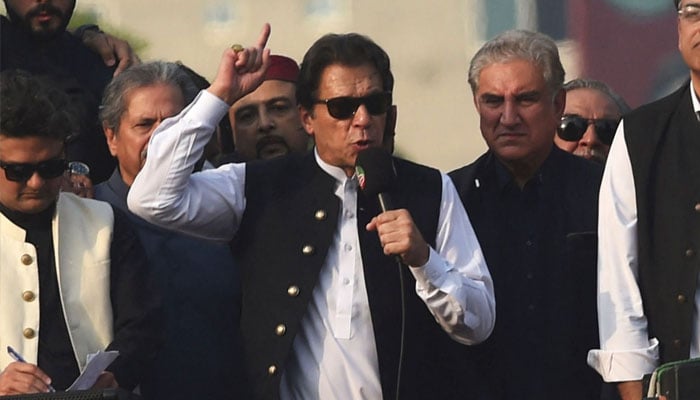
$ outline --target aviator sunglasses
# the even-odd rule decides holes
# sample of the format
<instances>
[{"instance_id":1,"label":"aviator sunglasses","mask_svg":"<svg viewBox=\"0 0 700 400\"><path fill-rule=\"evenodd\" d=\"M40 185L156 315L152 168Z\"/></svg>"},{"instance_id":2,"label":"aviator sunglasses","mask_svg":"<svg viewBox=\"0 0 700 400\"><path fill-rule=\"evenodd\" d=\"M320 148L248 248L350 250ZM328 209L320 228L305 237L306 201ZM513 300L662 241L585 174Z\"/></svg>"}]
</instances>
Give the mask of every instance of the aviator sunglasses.
<instances>
[{"instance_id":1,"label":"aviator sunglasses","mask_svg":"<svg viewBox=\"0 0 700 400\"><path fill-rule=\"evenodd\" d=\"M60 176L65 172L68 167L68 162L64 159L52 159L35 164L23 163L8 163L0 161L0 168L4 169L6 178L7 180L17 182L25 182L30 179L35 172L43 179L52 179Z\"/></svg>"},{"instance_id":2,"label":"aviator sunglasses","mask_svg":"<svg viewBox=\"0 0 700 400\"><path fill-rule=\"evenodd\" d=\"M346 96L327 99L320 99L313 102L313 104L325 104L330 115L334 118L341 120L349 119L355 114L359 106L363 104L371 115L380 115L387 112L392 102L392 97L391 92L373 93L363 97L348 97Z\"/></svg>"},{"instance_id":3,"label":"aviator sunglasses","mask_svg":"<svg viewBox=\"0 0 700 400\"><path fill-rule=\"evenodd\" d=\"M588 119L575 115L563 116L557 129L557 133L560 138L566 141L577 141L581 139L590 124L594 125L596 134L602 143L609 145L611 144L618 125L619 121L614 119Z\"/></svg>"}]
</instances>

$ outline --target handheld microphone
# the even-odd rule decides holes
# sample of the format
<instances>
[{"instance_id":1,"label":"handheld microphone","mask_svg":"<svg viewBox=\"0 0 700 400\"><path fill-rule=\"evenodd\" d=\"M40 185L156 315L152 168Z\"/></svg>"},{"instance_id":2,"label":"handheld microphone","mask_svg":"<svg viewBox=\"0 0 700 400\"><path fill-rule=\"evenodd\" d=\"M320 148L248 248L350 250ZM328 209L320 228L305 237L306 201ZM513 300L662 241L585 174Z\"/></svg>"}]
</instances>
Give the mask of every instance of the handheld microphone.
<instances>
[{"instance_id":1,"label":"handheld microphone","mask_svg":"<svg viewBox=\"0 0 700 400\"><path fill-rule=\"evenodd\" d=\"M396 172L391 154L381 147L375 147L362 150L357 155L355 168L359 186L368 198L376 197L383 212L394 209L394 205L391 199L389 192L397 186L397 181ZM398 264L403 263L399 255L393 255Z\"/></svg>"},{"instance_id":2,"label":"handheld microphone","mask_svg":"<svg viewBox=\"0 0 700 400\"><path fill-rule=\"evenodd\" d=\"M396 172L391 154L383 148L375 147L365 149L358 153L355 166L359 187L368 197L376 196L383 213L394 208L388 193L397 186ZM404 270L402 261L399 255L392 256L396 262L400 288L401 310L400 345L396 383L396 400L400 398L405 342L406 307Z\"/></svg>"},{"instance_id":3,"label":"handheld microphone","mask_svg":"<svg viewBox=\"0 0 700 400\"><path fill-rule=\"evenodd\" d=\"M385 149L378 147L373 147L365 149L358 153L355 168L360 189L369 197L377 197L381 208L383 212L394 209L389 193L396 185L396 173L391 155Z\"/></svg>"}]
</instances>

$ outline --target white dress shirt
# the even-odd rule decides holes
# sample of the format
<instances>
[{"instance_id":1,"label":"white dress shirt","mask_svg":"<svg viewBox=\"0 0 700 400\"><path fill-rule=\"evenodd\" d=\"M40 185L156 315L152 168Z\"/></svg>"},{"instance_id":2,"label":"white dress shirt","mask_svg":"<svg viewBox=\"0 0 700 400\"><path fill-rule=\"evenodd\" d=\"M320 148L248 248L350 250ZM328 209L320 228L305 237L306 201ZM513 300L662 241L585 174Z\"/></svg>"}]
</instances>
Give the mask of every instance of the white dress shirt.
<instances>
[{"instance_id":1,"label":"white dress shirt","mask_svg":"<svg viewBox=\"0 0 700 400\"><path fill-rule=\"evenodd\" d=\"M283 373L281 390L283 398L321 399L327 398L370 399L381 398L377 357L359 246L356 215L357 190L355 180L347 177L343 171L322 161L316 152L318 165L336 180L336 194L342 203L338 226L299 332L294 341L291 361ZM146 163L132 185L128 198L129 207L134 213L155 224L203 237L229 241L234 236L245 209L245 164L228 164L216 169L190 174L220 118L226 114L228 105L204 90L191 105L178 115L162 122L151 138ZM492 331L495 319L495 304L492 281L472 226L450 179L442 173L443 191L435 250L431 248L428 262L423 266L409 266L416 280L416 292L445 331L455 340L465 344L473 344L485 340Z\"/></svg>"},{"instance_id":2,"label":"white dress shirt","mask_svg":"<svg viewBox=\"0 0 700 400\"><path fill-rule=\"evenodd\" d=\"M598 300L598 313L601 349L590 350L587 363L599 372L605 381L612 382L639 380L646 374L652 372L658 364L658 339L648 337L647 321L644 312L640 290L638 286L637 214L635 189L632 168L625 140L623 119L619 126L610 149L602 181L599 199ZM700 339L698 311L700 307L700 290L696 290L690 357L700 357ZM691 85L691 92L693 107L696 113L700 110L700 103ZM700 287L700 276L698 276L698 287Z\"/></svg>"}]
</instances>

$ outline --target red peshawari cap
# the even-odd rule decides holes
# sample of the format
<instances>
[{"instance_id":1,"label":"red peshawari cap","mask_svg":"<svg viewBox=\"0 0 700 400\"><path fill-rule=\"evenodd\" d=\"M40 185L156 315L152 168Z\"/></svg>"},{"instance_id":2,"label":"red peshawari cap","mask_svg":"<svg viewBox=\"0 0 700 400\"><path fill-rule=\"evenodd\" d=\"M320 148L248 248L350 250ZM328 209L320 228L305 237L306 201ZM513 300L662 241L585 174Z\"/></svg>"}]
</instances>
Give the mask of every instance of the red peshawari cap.
<instances>
[{"instance_id":1,"label":"red peshawari cap","mask_svg":"<svg viewBox=\"0 0 700 400\"><path fill-rule=\"evenodd\" d=\"M285 56L277 55L270 55L270 64L265 75L264 80L278 80L296 83L299 72L299 66L294 60Z\"/></svg>"}]
</instances>

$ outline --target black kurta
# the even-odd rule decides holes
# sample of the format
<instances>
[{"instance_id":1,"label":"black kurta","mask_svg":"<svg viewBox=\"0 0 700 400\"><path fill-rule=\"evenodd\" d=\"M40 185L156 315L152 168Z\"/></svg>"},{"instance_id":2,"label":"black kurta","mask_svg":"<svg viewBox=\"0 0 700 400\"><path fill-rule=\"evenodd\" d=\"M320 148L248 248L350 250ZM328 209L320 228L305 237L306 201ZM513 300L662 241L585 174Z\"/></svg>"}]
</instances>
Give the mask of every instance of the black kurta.
<instances>
[{"instance_id":1,"label":"black kurta","mask_svg":"<svg viewBox=\"0 0 700 400\"><path fill-rule=\"evenodd\" d=\"M587 350L598 347L595 293L596 259L597 195L602 171L600 167L583 159L554 148L538 171L520 190L505 167L488 151L474 163L450 173L472 222L494 282L496 301L496 323L493 334L483 345L467 350L468 356L477 358L477 368L482 377L474 384L494 399L598 399L601 380L586 364Z\"/></svg>"}]
</instances>

